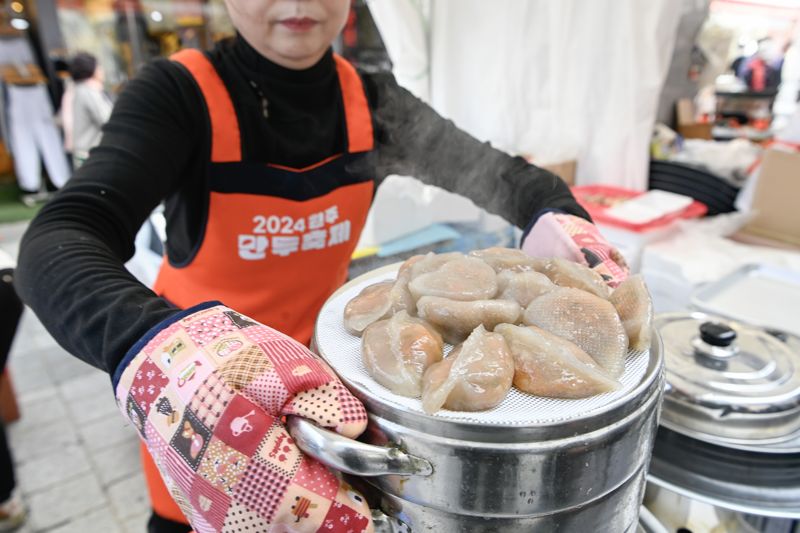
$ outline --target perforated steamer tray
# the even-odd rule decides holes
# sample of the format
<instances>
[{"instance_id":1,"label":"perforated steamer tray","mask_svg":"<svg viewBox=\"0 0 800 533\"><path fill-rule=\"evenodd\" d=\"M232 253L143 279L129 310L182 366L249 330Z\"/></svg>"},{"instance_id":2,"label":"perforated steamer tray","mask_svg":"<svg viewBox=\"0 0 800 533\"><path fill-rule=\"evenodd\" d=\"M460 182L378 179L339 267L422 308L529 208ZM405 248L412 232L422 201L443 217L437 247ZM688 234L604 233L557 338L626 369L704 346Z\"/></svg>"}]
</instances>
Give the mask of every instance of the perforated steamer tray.
<instances>
[{"instance_id":1,"label":"perforated steamer tray","mask_svg":"<svg viewBox=\"0 0 800 533\"><path fill-rule=\"evenodd\" d=\"M367 273L349 282L332 295L322 308L317 320L315 338L317 351L337 373L344 383L371 398L376 398L392 408L425 416L420 399L398 395L378 383L369 375L363 362L361 350L361 338L348 333L344 328L343 313L347 303L369 285L383 281L395 279L401 263L397 263ZM513 387L502 402L493 409L475 412L453 411L442 409L432 416L450 421L467 424L517 426L534 426L570 422L589 416L610 404L625 397L641 383L647 371L649 360L649 351L630 351L626 357L625 370L620 380L622 387L615 391L577 400L548 398L524 393ZM445 353L449 353L453 345L445 344Z\"/></svg>"}]
</instances>

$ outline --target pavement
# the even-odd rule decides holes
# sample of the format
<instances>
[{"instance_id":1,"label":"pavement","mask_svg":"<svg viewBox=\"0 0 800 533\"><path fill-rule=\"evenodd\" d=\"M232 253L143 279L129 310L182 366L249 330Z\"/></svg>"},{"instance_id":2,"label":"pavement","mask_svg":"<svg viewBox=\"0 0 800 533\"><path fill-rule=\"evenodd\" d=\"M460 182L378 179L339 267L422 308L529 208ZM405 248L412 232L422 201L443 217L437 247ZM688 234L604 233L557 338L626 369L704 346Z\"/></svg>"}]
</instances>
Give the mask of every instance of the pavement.
<instances>
[{"instance_id":1,"label":"pavement","mask_svg":"<svg viewBox=\"0 0 800 533\"><path fill-rule=\"evenodd\" d=\"M47 332L30 309L26 309L14 342L9 359L10 372L22 413L21 419L7 428L17 469L17 477L30 513L29 522L18 531L22 533L144 533L150 512L146 489L140 464L137 434L118 411L108 375L84 363L61 348ZM504 245L511 235L505 230L481 234L472 228L459 228L466 237L451 242L444 247L437 245L407 251L387 257L376 256L353 262L350 271L351 277L385 264L401 261L412 255L429 251L441 252ZM0 248L17 258L19 243L28 223L0 224Z\"/></svg>"},{"instance_id":2,"label":"pavement","mask_svg":"<svg viewBox=\"0 0 800 533\"><path fill-rule=\"evenodd\" d=\"M21 419L7 427L19 485L30 514L28 522L17 531L24 533L144 533L149 512L148 498L140 464L137 435L117 410L109 376L69 354L54 341L30 309L26 309L13 345L8 364L22 414ZM19 243L27 223L0 224L0 248L16 257Z\"/></svg>"}]
</instances>

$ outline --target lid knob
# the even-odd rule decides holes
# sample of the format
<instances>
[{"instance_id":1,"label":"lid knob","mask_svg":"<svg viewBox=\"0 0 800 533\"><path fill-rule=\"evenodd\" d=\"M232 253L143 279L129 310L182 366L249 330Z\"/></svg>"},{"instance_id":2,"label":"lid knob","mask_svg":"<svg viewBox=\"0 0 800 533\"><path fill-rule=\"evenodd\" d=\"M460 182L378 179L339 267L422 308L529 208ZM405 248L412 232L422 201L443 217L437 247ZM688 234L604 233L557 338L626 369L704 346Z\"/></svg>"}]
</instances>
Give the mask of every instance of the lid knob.
<instances>
[{"instance_id":1,"label":"lid knob","mask_svg":"<svg viewBox=\"0 0 800 533\"><path fill-rule=\"evenodd\" d=\"M736 338L737 334L733 329L726 325L714 322L704 322L699 328L701 338L706 343L713 346L726 347L730 345Z\"/></svg>"}]
</instances>

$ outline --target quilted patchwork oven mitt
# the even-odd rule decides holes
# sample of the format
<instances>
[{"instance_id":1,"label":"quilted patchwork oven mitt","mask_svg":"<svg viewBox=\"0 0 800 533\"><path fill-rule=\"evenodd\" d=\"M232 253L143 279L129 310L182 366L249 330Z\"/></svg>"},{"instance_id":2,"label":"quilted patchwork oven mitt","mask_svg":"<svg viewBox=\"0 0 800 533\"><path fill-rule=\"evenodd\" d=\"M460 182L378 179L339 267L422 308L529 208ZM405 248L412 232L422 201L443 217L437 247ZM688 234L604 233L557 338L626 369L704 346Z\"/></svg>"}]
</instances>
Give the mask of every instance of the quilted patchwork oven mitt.
<instances>
[{"instance_id":1,"label":"quilted patchwork oven mitt","mask_svg":"<svg viewBox=\"0 0 800 533\"><path fill-rule=\"evenodd\" d=\"M373 527L365 499L324 466L301 453L282 424L282 415L299 415L351 438L365 430L367 419L364 409L321 360L297 341L213 302L185 311L151 331L129 353L114 376L118 405L137 429L159 469L167 487L197 533L253 531L314 531L351 532L372 531Z\"/></svg>"},{"instance_id":2,"label":"quilted patchwork oven mitt","mask_svg":"<svg viewBox=\"0 0 800 533\"><path fill-rule=\"evenodd\" d=\"M522 250L533 257L560 257L591 267L604 277L609 286L614 287L627 278L629 271L627 264L617 249L607 242L594 224L582 218L564 213L547 212L539 217L528 234L523 240Z\"/></svg>"}]
</instances>

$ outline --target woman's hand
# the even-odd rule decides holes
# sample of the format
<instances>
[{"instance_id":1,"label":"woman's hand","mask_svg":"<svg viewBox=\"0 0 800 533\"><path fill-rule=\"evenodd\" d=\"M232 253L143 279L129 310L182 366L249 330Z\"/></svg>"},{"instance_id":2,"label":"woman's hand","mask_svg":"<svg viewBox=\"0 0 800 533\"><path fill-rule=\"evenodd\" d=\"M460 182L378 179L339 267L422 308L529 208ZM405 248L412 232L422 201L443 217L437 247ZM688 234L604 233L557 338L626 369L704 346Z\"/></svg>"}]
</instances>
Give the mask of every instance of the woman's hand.
<instances>
[{"instance_id":1,"label":"woman's hand","mask_svg":"<svg viewBox=\"0 0 800 533\"><path fill-rule=\"evenodd\" d=\"M585 219L570 214L549 212L540 216L522 243L521 250L534 257L561 257L590 267L603 276L609 286L615 287L629 275L629 269L622 255L600 233L596 226Z\"/></svg>"},{"instance_id":2,"label":"woman's hand","mask_svg":"<svg viewBox=\"0 0 800 533\"><path fill-rule=\"evenodd\" d=\"M368 417L361 403L351 395L328 366L297 341L220 305L186 311L168 324L150 333L132 350L115 388L119 405L138 430L160 470L168 490L198 533L243 531L246 524L250 531L265 531L282 524L287 531L372 531L369 509L365 499L323 465L302 454L281 422L285 415L302 416L351 438L364 431Z\"/></svg>"}]
</instances>

